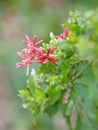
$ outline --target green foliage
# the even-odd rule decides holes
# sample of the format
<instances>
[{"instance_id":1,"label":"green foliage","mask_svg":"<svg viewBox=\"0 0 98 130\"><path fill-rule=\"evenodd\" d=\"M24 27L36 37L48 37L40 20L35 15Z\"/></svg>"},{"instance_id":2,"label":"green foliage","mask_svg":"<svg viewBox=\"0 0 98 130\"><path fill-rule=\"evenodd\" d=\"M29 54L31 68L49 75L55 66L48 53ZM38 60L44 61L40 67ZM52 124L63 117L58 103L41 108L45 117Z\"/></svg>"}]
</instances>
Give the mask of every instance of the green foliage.
<instances>
[{"instance_id":1,"label":"green foliage","mask_svg":"<svg viewBox=\"0 0 98 130\"><path fill-rule=\"evenodd\" d=\"M80 12L76 11L74 14L71 10L70 13L70 18L68 19L68 23L65 23L65 26L70 30L76 33L76 35L79 35L85 33L89 25L89 21L87 21L84 17L83 19L80 15Z\"/></svg>"},{"instance_id":2,"label":"green foliage","mask_svg":"<svg viewBox=\"0 0 98 130\"><path fill-rule=\"evenodd\" d=\"M39 66L35 73L28 78L27 83L27 88L19 91L19 94L23 102L23 107L30 110L31 111L33 115L33 119L36 120L36 117L40 114L46 113L50 116L52 116L56 113L58 109L60 109L63 116L66 120L69 125L71 130L97 130L98 118L98 97L96 92L98 92L97 84L98 82L98 75L98 71L97 67L98 63L94 59L98 60L94 54L91 59L89 55L93 52L93 51L98 50L94 47L90 49L90 54L87 51L88 55L87 57L81 48L80 50L83 41L87 42L85 46L89 46L88 44L98 47L97 43L98 25L97 23L98 17L96 16L98 13L93 13L89 15L86 14L86 17L84 18L81 17L79 12L77 12L73 13L71 10L70 15L70 17L67 23L65 23L66 28L69 30L69 34L67 38L63 39L56 39L52 33L50 35L50 40L48 44L43 43L43 47L47 50L48 48L52 48L57 46L59 48L54 52L54 56L55 56L57 61L57 65L51 64L53 63L48 62ZM71 120L72 116L75 112L76 110L77 115L77 119L75 124L75 128L72 127L72 123Z\"/></svg>"}]
</instances>

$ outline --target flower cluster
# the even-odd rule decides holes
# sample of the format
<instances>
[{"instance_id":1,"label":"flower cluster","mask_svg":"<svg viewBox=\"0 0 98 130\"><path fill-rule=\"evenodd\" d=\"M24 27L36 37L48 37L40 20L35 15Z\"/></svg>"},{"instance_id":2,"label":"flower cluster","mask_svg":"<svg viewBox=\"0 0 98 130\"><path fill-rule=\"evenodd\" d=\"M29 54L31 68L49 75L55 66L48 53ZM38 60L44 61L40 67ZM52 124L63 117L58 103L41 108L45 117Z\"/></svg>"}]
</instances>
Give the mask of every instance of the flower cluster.
<instances>
[{"instance_id":1,"label":"flower cluster","mask_svg":"<svg viewBox=\"0 0 98 130\"><path fill-rule=\"evenodd\" d=\"M35 34L32 41L28 36L27 34L25 37L27 39L23 40L23 41L26 46L27 47L22 50L20 51L22 52L17 52L18 55L22 58L22 62L20 62L16 63L16 67L19 68L23 66L27 66L27 75L29 74L30 66L31 64L36 63L43 64L49 61L56 65L57 65L56 57L53 56L52 54L53 54L56 49L57 51L57 47L51 48L49 48L47 52L46 52L45 48L41 47L37 47L44 41L42 40L41 40L37 42L37 37ZM63 24L63 34L60 34L60 36L54 36L54 38L61 39L62 39L62 40L67 38L68 36L68 32L67 32L65 27L64 26Z\"/></svg>"},{"instance_id":2,"label":"flower cluster","mask_svg":"<svg viewBox=\"0 0 98 130\"><path fill-rule=\"evenodd\" d=\"M53 64L57 65L56 59L55 57L51 55L57 48L57 47L50 49L49 48L47 52L45 52L45 48L41 47L38 47L38 45L39 45L44 41L42 40L41 40L37 42L37 38L36 34L33 38L33 40L29 40L31 39L27 36L29 35L24 36L26 37L26 40L23 40L23 41L26 46L27 47L22 50L20 51L22 52L17 52L18 55L22 58L22 62L20 62L16 63L16 67L18 68L26 65L27 67L27 76L29 73L31 63L32 64L38 62L36 63L42 64L46 63L48 61L52 62Z\"/></svg>"}]
</instances>

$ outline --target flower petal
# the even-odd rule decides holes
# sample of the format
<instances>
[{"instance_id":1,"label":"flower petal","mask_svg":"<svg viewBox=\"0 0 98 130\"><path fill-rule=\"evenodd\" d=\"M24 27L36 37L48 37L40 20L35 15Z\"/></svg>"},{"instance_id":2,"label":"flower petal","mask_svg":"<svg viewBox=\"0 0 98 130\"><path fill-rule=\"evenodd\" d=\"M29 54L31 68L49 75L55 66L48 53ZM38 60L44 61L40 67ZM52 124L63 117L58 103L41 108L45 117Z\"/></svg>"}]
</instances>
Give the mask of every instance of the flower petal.
<instances>
[{"instance_id":1,"label":"flower petal","mask_svg":"<svg viewBox=\"0 0 98 130\"><path fill-rule=\"evenodd\" d=\"M25 65L23 62L18 62L17 64L16 62L16 67L19 68Z\"/></svg>"},{"instance_id":2,"label":"flower petal","mask_svg":"<svg viewBox=\"0 0 98 130\"><path fill-rule=\"evenodd\" d=\"M17 56L18 55L23 59L25 59L25 57L21 52L17 52Z\"/></svg>"},{"instance_id":3,"label":"flower petal","mask_svg":"<svg viewBox=\"0 0 98 130\"><path fill-rule=\"evenodd\" d=\"M36 44L37 36L35 35L34 34L33 40L33 42L32 40L34 47Z\"/></svg>"},{"instance_id":4,"label":"flower petal","mask_svg":"<svg viewBox=\"0 0 98 130\"><path fill-rule=\"evenodd\" d=\"M43 40L41 40L37 42L36 45L37 46L43 42Z\"/></svg>"},{"instance_id":5,"label":"flower petal","mask_svg":"<svg viewBox=\"0 0 98 130\"><path fill-rule=\"evenodd\" d=\"M25 35L27 41L30 41L30 39L28 35Z\"/></svg>"}]
</instances>

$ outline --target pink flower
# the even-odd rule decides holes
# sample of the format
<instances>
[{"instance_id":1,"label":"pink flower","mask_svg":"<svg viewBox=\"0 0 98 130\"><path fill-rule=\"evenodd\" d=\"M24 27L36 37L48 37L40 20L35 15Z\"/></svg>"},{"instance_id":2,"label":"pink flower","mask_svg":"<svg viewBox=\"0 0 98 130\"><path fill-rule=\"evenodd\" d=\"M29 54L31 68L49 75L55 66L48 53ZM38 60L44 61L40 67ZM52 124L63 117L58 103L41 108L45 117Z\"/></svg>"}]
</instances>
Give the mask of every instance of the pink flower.
<instances>
[{"instance_id":1,"label":"pink flower","mask_svg":"<svg viewBox=\"0 0 98 130\"><path fill-rule=\"evenodd\" d=\"M45 49L41 47L37 48L37 46L41 44L43 41L44 40L41 40L37 42L36 43L37 39L37 37L38 36L34 35L33 40L29 40L31 39L27 36L29 35L24 36L26 37L26 40L23 40L23 41L27 47L29 53L33 53L36 54L37 52L41 52Z\"/></svg>"},{"instance_id":2,"label":"pink flower","mask_svg":"<svg viewBox=\"0 0 98 130\"><path fill-rule=\"evenodd\" d=\"M58 48L56 47L52 49L49 49L47 53L42 51L45 50L44 48L40 47L38 48L37 46L42 43L43 40L41 40L38 42L36 42L37 38L36 34L35 37L34 35L32 42L30 39L26 34L26 40L24 40L25 45L26 43L27 48L23 49L22 52L17 52L18 55L22 58L22 62L20 62L16 63L16 67L19 68L23 66L27 66L27 76L29 73L31 63L32 64L36 62L40 64L46 63L48 61L52 62L53 64L57 64L55 57L54 58L51 54Z\"/></svg>"},{"instance_id":3,"label":"pink flower","mask_svg":"<svg viewBox=\"0 0 98 130\"><path fill-rule=\"evenodd\" d=\"M38 63L43 64L47 62L48 60L54 64L58 65L57 64L55 57L54 57L50 55L58 48L56 47L52 49L49 49L47 53L40 53L37 55L37 59Z\"/></svg>"},{"instance_id":4,"label":"pink flower","mask_svg":"<svg viewBox=\"0 0 98 130\"><path fill-rule=\"evenodd\" d=\"M33 62L34 64L34 61L32 61L35 56L32 56L29 52L28 54L28 50L27 49L23 50L25 51L25 56L23 53L19 52L16 53L23 59L22 62L20 62L16 63L16 67L19 68L26 65L27 67L27 76L29 73L30 66Z\"/></svg>"},{"instance_id":5,"label":"pink flower","mask_svg":"<svg viewBox=\"0 0 98 130\"><path fill-rule=\"evenodd\" d=\"M68 33L69 34L64 26L65 25L61 25L63 26L63 34L61 34L58 36L54 36L55 38L62 39L66 39L68 37Z\"/></svg>"}]
</instances>

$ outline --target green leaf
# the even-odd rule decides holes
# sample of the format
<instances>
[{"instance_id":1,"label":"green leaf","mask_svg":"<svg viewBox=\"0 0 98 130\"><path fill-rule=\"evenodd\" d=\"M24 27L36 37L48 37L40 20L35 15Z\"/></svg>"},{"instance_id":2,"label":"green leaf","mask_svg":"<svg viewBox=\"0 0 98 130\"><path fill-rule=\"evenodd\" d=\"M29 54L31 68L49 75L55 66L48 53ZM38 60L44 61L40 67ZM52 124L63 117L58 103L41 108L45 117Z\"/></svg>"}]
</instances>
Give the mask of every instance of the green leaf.
<instances>
[{"instance_id":1,"label":"green leaf","mask_svg":"<svg viewBox=\"0 0 98 130\"><path fill-rule=\"evenodd\" d=\"M85 127L82 122L80 115L78 115L77 122L76 121L76 126L75 130L86 130Z\"/></svg>"},{"instance_id":2,"label":"green leaf","mask_svg":"<svg viewBox=\"0 0 98 130\"><path fill-rule=\"evenodd\" d=\"M90 97L92 95L90 94L93 87L94 88L95 86L95 79L92 71L92 67L91 64L86 61L82 63L81 63L78 68L75 74L76 74L75 80L73 81L75 81L73 86L73 90L75 101L77 105L78 109L78 111L80 114L82 119L80 120L84 120L83 123L86 124L87 128L93 127L94 123L93 121L95 120L95 116L94 114L95 112L93 104Z\"/></svg>"},{"instance_id":3,"label":"green leaf","mask_svg":"<svg viewBox=\"0 0 98 130\"><path fill-rule=\"evenodd\" d=\"M48 105L48 106L46 110L48 114L50 117L54 115L56 113L58 109L58 103L53 104L55 105Z\"/></svg>"},{"instance_id":4,"label":"green leaf","mask_svg":"<svg viewBox=\"0 0 98 130\"><path fill-rule=\"evenodd\" d=\"M77 71L81 71L80 72L78 73L83 72L81 73L78 79L78 82L81 84L83 84L89 87L93 87L91 88L95 87L95 80L94 75L92 71L93 71L91 64L86 62L87 63L82 63L81 66L81 68ZM82 72L82 71L83 69L85 71Z\"/></svg>"},{"instance_id":5,"label":"green leaf","mask_svg":"<svg viewBox=\"0 0 98 130\"><path fill-rule=\"evenodd\" d=\"M46 97L45 93L40 90L41 89L37 89L35 90L36 92L35 98L36 102L41 103Z\"/></svg>"},{"instance_id":6,"label":"green leaf","mask_svg":"<svg viewBox=\"0 0 98 130\"><path fill-rule=\"evenodd\" d=\"M61 96L61 92L60 89L56 88L50 87L48 91L49 98L50 100L50 104L54 104L55 103L59 100Z\"/></svg>"},{"instance_id":7,"label":"green leaf","mask_svg":"<svg viewBox=\"0 0 98 130\"><path fill-rule=\"evenodd\" d=\"M60 105L60 109L63 116L64 117L66 118L66 112L68 108L68 104L66 104L61 101L59 105Z\"/></svg>"},{"instance_id":8,"label":"green leaf","mask_svg":"<svg viewBox=\"0 0 98 130\"><path fill-rule=\"evenodd\" d=\"M50 99L46 98L42 101L40 108L40 112L43 113L45 113L45 111L48 105L48 100Z\"/></svg>"},{"instance_id":9,"label":"green leaf","mask_svg":"<svg viewBox=\"0 0 98 130\"><path fill-rule=\"evenodd\" d=\"M86 93L88 93L87 88L85 85L77 84L73 86L73 88L75 99L79 101L79 102L82 101L88 100L87 99L88 94Z\"/></svg>"}]
</instances>

